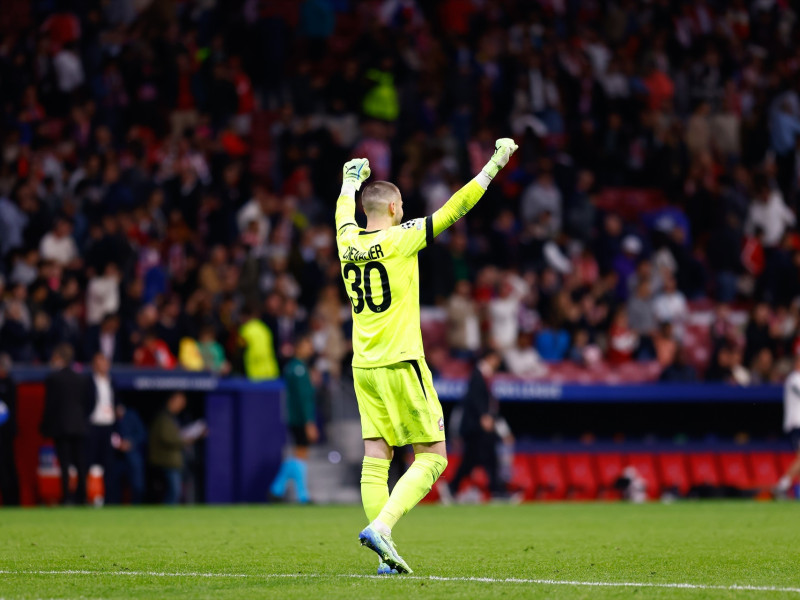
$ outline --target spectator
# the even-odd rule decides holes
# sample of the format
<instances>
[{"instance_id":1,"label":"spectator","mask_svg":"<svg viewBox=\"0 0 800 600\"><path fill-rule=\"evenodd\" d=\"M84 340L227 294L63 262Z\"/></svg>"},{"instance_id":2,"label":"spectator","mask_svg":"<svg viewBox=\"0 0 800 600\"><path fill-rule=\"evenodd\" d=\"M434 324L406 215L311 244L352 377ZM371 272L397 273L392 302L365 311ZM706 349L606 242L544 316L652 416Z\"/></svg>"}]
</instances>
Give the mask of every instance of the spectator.
<instances>
[{"instance_id":1,"label":"spectator","mask_svg":"<svg viewBox=\"0 0 800 600\"><path fill-rule=\"evenodd\" d=\"M163 503L170 505L180 503L182 492L182 482L184 466L184 448L186 444L178 422L178 415L186 408L186 396L181 392L176 392L170 395L163 410L156 416L150 428L148 457L150 464L160 472L164 486L164 492Z\"/></svg>"},{"instance_id":2,"label":"spectator","mask_svg":"<svg viewBox=\"0 0 800 600\"><path fill-rule=\"evenodd\" d=\"M470 359L480 347L480 326L477 307L471 296L471 286L469 280L461 280L456 283L455 291L448 301L447 308L448 323L447 328L448 344L455 358Z\"/></svg>"},{"instance_id":3,"label":"spectator","mask_svg":"<svg viewBox=\"0 0 800 600\"><path fill-rule=\"evenodd\" d=\"M62 503L67 504L82 504L86 503L87 455L87 437L89 433L89 417L94 404L88 379L74 371L72 367L74 353L72 347L62 344L55 349L50 366L55 370L45 379L45 404L41 427L42 436L54 438L56 453L61 470ZM74 466L77 471L77 489L74 497L70 494L69 481L69 466Z\"/></svg>"},{"instance_id":4,"label":"spectator","mask_svg":"<svg viewBox=\"0 0 800 600\"><path fill-rule=\"evenodd\" d=\"M536 339L536 350L543 361L548 362L557 362L565 359L570 348L570 336L568 332L557 325L552 321L546 321L537 334Z\"/></svg>"},{"instance_id":5,"label":"spectator","mask_svg":"<svg viewBox=\"0 0 800 600\"><path fill-rule=\"evenodd\" d=\"M240 316L241 326L239 330L240 345L243 349L243 356L244 372L248 378L254 381L275 379L279 376L278 365L273 348L273 335L269 328L257 317L252 309L245 307Z\"/></svg>"},{"instance_id":6,"label":"spectator","mask_svg":"<svg viewBox=\"0 0 800 600\"><path fill-rule=\"evenodd\" d=\"M548 162L545 167L536 180L525 191L521 199L521 215L524 223L533 223L543 213L548 213L550 217L549 235L553 236L561 230L562 214L562 198L560 190L556 186Z\"/></svg>"},{"instance_id":7,"label":"spectator","mask_svg":"<svg viewBox=\"0 0 800 600\"><path fill-rule=\"evenodd\" d=\"M130 360L130 355L125 338L120 329L120 320L118 314L106 314L99 325L92 327L86 333L85 356L94 356L99 353L103 355L112 364L124 363Z\"/></svg>"},{"instance_id":8,"label":"spectator","mask_svg":"<svg viewBox=\"0 0 800 600\"><path fill-rule=\"evenodd\" d=\"M488 307L490 326L490 337L493 347L501 351L511 347L516 343L519 325L519 319L520 301L527 292L527 286L522 278L511 274L507 274L502 277L498 296L490 300Z\"/></svg>"},{"instance_id":9,"label":"spectator","mask_svg":"<svg viewBox=\"0 0 800 600\"><path fill-rule=\"evenodd\" d=\"M759 227L763 233L762 242L765 248L770 249L778 245L783 237L787 227L795 225L796 221L795 214L786 206L781 192L770 188L766 176L761 175L754 180L755 196L754 200L750 205L745 230L748 235L753 235Z\"/></svg>"},{"instance_id":10,"label":"spectator","mask_svg":"<svg viewBox=\"0 0 800 600\"><path fill-rule=\"evenodd\" d=\"M532 335L524 332L519 332L516 346L507 350L503 355L503 360L509 371L513 375L525 378L535 378L543 376L547 373L547 369L539 356L533 347L533 342Z\"/></svg>"},{"instance_id":11,"label":"spectator","mask_svg":"<svg viewBox=\"0 0 800 600\"><path fill-rule=\"evenodd\" d=\"M642 253L642 244L638 237L631 235L627 235L622 240L621 247L621 251L614 260L613 267L618 277L617 292L617 296L620 301L627 300L629 292L630 280L635 272L641 251Z\"/></svg>"},{"instance_id":12,"label":"spectator","mask_svg":"<svg viewBox=\"0 0 800 600\"><path fill-rule=\"evenodd\" d=\"M86 311L86 323L91 326L98 325L108 315L117 313L120 308L120 296L119 291L121 275L117 266L114 262L107 262L103 274L90 278L87 288Z\"/></svg>"},{"instance_id":13,"label":"spectator","mask_svg":"<svg viewBox=\"0 0 800 600\"><path fill-rule=\"evenodd\" d=\"M147 440L147 430L137 412L121 403L117 402L115 408L117 435L112 437L112 442L119 453L114 472L114 484L108 495L112 502L119 503L122 498L122 483L126 478L130 491L130 496L132 504L140 504L144 496L145 484L145 466L144 453Z\"/></svg>"},{"instance_id":14,"label":"spectator","mask_svg":"<svg viewBox=\"0 0 800 600\"><path fill-rule=\"evenodd\" d=\"M674 329L671 323L667 322L663 322L659 326L655 334L653 342L655 354L655 357L662 369L667 369L676 365L680 367L680 345L674 334Z\"/></svg>"},{"instance_id":15,"label":"spectator","mask_svg":"<svg viewBox=\"0 0 800 600\"><path fill-rule=\"evenodd\" d=\"M43 260L51 260L62 265L67 265L71 263L79 257L78 250L72 235L72 225L68 219L64 217L60 217L56 220L55 227L43 237L39 246L39 254Z\"/></svg>"},{"instance_id":16,"label":"spectator","mask_svg":"<svg viewBox=\"0 0 800 600\"><path fill-rule=\"evenodd\" d=\"M17 476L14 448L14 441L17 433L16 384L10 373L12 364L10 357L6 354L0 354L0 494L3 506L14 506L19 504L19 486Z\"/></svg>"},{"instance_id":17,"label":"spectator","mask_svg":"<svg viewBox=\"0 0 800 600\"><path fill-rule=\"evenodd\" d=\"M134 365L138 367L157 368L169 370L174 369L177 365L176 359L165 342L159 338L154 330L150 329L145 332L143 336L141 345L134 350L133 357Z\"/></svg>"},{"instance_id":18,"label":"spectator","mask_svg":"<svg viewBox=\"0 0 800 600\"><path fill-rule=\"evenodd\" d=\"M632 360L635 351L639 345L639 338L636 332L629 327L627 314L623 308L619 308L615 314L608 335L609 340L608 345L608 359L611 364L620 364Z\"/></svg>"},{"instance_id":19,"label":"spectator","mask_svg":"<svg viewBox=\"0 0 800 600\"><path fill-rule=\"evenodd\" d=\"M683 332L683 325L688 313L688 304L684 295L677 287L677 282L674 276L669 275L664 278L664 286L662 292L657 295L653 304L653 308L656 319L661 323L666 322L671 323L677 336L681 337Z\"/></svg>"},{"instance_id":20,"label":"spectator","mask_svg":"<svg viewBox=\"0 0 800 600\"><path fill-rule=\"evenodd\" d=\"M672 363L666 366L659 377L659 381L663 383L696 383L697 377L694 368L686 363L683 352L679 349L675 353L674 359Z\"/></svg>"},{"instance_id":21,"label":"spectator","mask_svg":"<svg viewBox=\"0 0 800 600\"><path fill-rule=\"evenodd\" d=\"M226 361L224 350L215 337L215 328L211 325L204 325L200 331L198 339L198 344L200 355L202 356L204 369L213 373L222 374L227 374L230 370L230 364Z\"/></svg>"},{"instance_id":22,"label":"spectator","mask_svg":"<svg viewBox=\"0 0 800 600\"><path fill-rule=\"evenodd\" d=\"M278 473L270 486L270 494L275 499L282 500L286 492L287 484L292 480L298 502L304 504L310 501L307 478L307 463L309 446L315 444L319 438L316 420L315 391L313 382L314 374L310 369L310 360L315 352L309 335L304 335L298 340L295 350L295 355L286 365L283 371L287 392L287 423L294 445L291 455L282 464Z\"/></svg>"},{"instance_id":23,"label":"spectator","mask_svg":"<svg viewBox=\"0 0 800 600\"><path fill-rule=\"evenodd\" d=\"M750 364L759 352L763 349L772 350L775 342L773 338L769 322L770 316L770 312L769 305L763 302L755 305L751 312L750 317L745 332L745 343L744 360L746 364Z\"/></svg>"},{"instance_id":24,"label":"spectator","mask_svg":"<svg viewBox=\"0 0 800 600\"><path fill-rule=\"evenodd\" d=\"M90 384L93 406L89 419L89 426L87 462L89 466L98 465L102 467L106 490L110 487L113 458L112 436L115 420L115 395L110 376L110 361L101 353L97 353L92 360L92 372Z\"/></svg>"},{"instance_id":25,"label":"spectator","mask_svg":"<svg viewBox=\"0 0 800 600\"><path fill-rule=\"evenodd\" d=\"M656 329L656 318L651 289L651 285L650 281L645 279L638 282L634 294L628 301L626 309L628 314L628 318L630 329L639 336L639 352L652 345L652 336Z\"/></svg>"}]
</instances>

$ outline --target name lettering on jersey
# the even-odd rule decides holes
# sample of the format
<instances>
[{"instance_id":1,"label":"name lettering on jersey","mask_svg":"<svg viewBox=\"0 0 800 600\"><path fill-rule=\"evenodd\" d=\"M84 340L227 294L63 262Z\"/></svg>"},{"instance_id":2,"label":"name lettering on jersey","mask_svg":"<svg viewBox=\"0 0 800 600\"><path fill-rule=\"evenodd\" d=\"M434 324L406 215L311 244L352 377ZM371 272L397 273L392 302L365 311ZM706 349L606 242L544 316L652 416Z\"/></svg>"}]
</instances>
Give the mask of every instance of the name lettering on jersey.
<instances>
[{"instance_id":1,"label":"name lettering on jersey","mask_svg":"<svg viewBox=\"0 0 800 600\"><path fill-rule=\"evenodd\" d=\"M375 244L367 249L366 251L361 251L351 246L348 246L343 253L341 260L344 261L359 261L374 260L378 258L383 258L384 254L380 245L381 244Z\"/></svg>"}]
</instances>

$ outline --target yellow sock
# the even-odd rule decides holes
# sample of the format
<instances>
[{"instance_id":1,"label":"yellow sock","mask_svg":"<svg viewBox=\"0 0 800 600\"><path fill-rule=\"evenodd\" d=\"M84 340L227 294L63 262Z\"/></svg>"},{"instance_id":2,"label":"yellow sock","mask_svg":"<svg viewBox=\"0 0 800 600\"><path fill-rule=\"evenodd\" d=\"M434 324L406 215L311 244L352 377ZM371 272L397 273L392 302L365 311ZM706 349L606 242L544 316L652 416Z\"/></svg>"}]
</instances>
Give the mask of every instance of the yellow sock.
<instances>
[{"instance_id":1,"label":"yellow sock","mask_svg":"<svg viewBox=\"0 0 800 600\"><path fill-rule=\"evenodd\" d=\"M400 479L394 488L391 495L378 516L377 519L391 529L403 515L410 511L430 490L433 485L447 466L447 460L438 454L430 453L420 453L415 456L415 460L408 470Z\"/></svg>"},{"instance_id":2,"label":"yellow sock","mask_svg":"<svg viewBox=\"0 0 800 600\"><path fill-rule=\"evenodd\" d=\"M388 483L388 474L391 460L369 457L364 457L362 465L361 480L361 490L362 502L368 521L371 522L377 517L389 498Z\"/></svg>"}]
</instances>

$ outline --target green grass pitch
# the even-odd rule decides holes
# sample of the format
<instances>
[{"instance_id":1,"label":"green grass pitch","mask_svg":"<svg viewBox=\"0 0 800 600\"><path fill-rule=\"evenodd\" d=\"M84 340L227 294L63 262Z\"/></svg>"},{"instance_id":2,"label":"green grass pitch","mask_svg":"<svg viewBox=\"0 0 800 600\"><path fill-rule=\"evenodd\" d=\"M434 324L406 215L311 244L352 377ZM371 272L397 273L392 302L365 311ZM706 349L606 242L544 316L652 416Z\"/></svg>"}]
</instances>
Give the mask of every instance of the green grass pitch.
<instances>
[{"instance_id":1,"label":"green grass pitch","mask_svg":"<svg viewBox=\"0 0 800 600\"><path fill-rule=\"evenodd\" d=\"M322 599L463 598L678 598L800 599L800 503L688 502L671 504L535 504L519 506L420 506L403 519L394 532L400 551L415 571L414 576L373 577L377 563L374 554L358 545L357 534L365 518L358 507L304 507L270 506L170 508L38 509L0 510L0 598L299 598ZM588 586L594 583L617 583L613 586Z\"/></svg>"}]
</instances>

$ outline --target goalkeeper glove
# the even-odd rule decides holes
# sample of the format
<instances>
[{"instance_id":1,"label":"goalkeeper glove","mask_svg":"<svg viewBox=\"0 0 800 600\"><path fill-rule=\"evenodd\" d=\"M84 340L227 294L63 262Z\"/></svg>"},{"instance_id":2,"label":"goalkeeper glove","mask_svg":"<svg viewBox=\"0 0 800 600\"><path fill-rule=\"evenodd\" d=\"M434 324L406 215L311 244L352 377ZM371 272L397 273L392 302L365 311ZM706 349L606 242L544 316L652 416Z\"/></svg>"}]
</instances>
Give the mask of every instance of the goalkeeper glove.
<instances>
[{"instance_id":1,"label":"goalkeeper glove","mask_svg":"<svg viewBox=\"0 0 800 600\"><path fill-rule=\"evenodd\" d=\"M343 167L343 185L352 185L356 190L360 190L361 184L370 176L371 172L368 159L362 158L357 158L347 162Z\"/></svg>"},{"instance_id":2,"label":"goalkeeper glove","mask_svg":"<svg viewBox=\"0 0 800 600\"><path fill-rule=\"evenodd\" d=\"M484 166L482 171L489 177L489 180L493 179L499 171L502 168L507 164L511 156L518 148L513 139L507 138L501 138L496 141L495 151L488 163Z\"/></svg>"}]
</instances>

